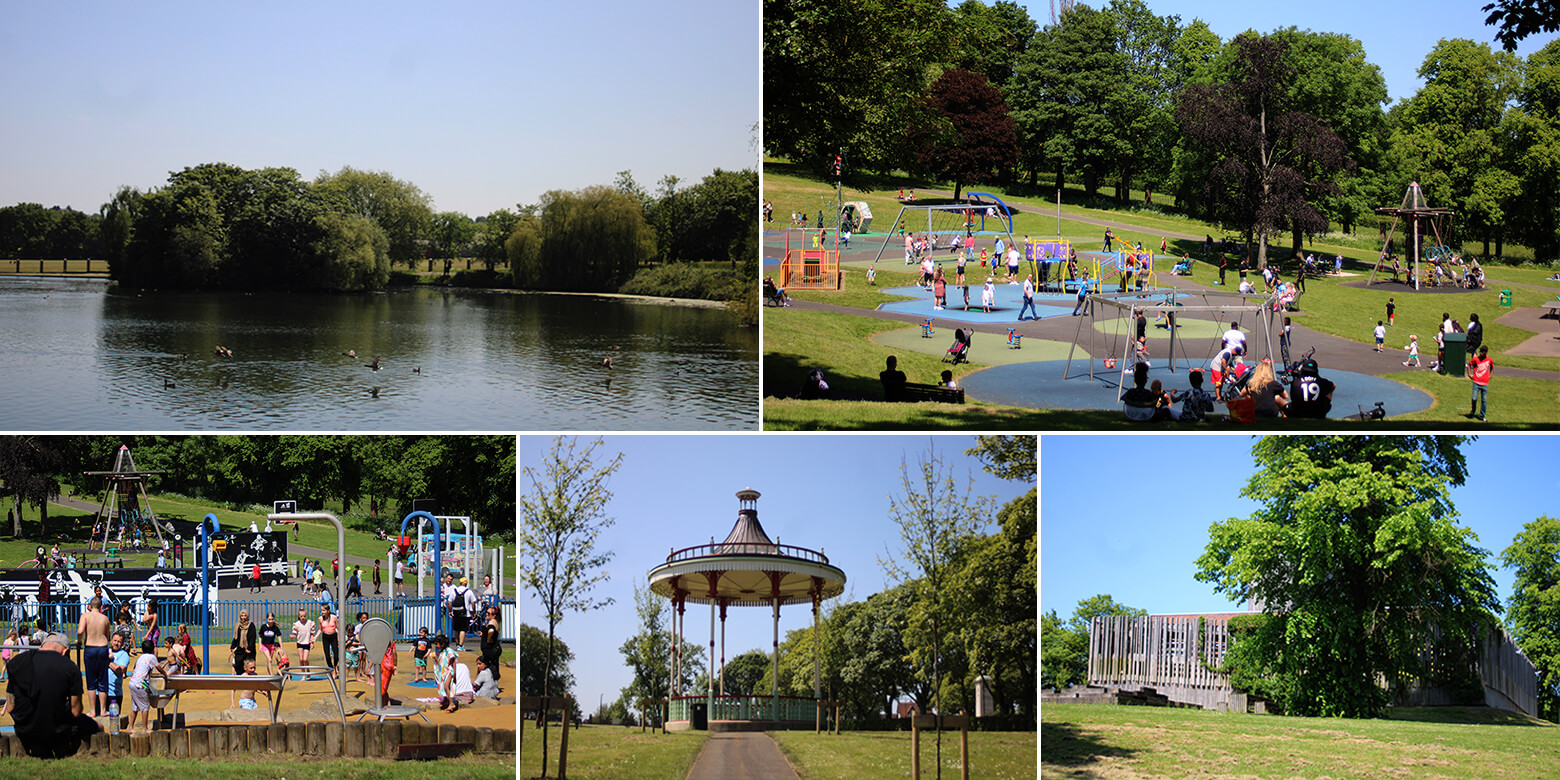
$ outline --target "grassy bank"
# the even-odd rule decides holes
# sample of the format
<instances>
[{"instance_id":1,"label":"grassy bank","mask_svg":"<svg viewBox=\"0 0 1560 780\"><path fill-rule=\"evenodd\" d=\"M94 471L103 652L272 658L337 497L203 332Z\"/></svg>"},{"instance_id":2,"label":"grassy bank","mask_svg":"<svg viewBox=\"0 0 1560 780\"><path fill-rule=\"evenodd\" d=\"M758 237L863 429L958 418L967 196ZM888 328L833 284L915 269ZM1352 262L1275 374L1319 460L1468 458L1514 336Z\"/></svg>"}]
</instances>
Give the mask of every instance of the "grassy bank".
<instances>
[{"instance_id":1,"label":"grassy bank","mask_svg":"<svg viewBox=\"0 0 1560 780\"><path fill-rule=\"evenodd\" d=\"M706 732L675 732L664 734L632 727L600 725L586 725L569 731L568 777L572 780L615 780L619 778L634 778L638 780L684 780L708 737ZM532 721L525 723L520 747L519 778L540 777L542 733ZM556 777L562 730L554 723L548 730L548 777Z\"/></svg>"},{"instance_id":2,"label":"grassy bank","mask_svg":"<svg viewBox=\"0 0 1560 780\"><path fill-rule=\"evenodd\" d=\"M836 735L797 731L770 733L803 780L873 780L910 776L911 760L910 734L906 732L850 732ZM1036 773L1036 737L1035 733L971 732L969 736L969 777L993 780L1030 780ZM942 777L953 778L960 777L960 743L958 732L943 732L942 737ZM934 777L936 750L934 736L928 732L921 737L921 770L923 778Z\"/></svg>"},{"instance_id":3,"label":"grassy bank","mask_svg":"<svg viewBox=\"0 0 1560 780\"><path fill-rule=\"evenodd\" d=\"M1316 719L1222 713L1183 709L1062 704L1045 706L1041 716L1041 778L1124 778L1204 776L1251 777L1369 777L1518 778L1555 777L1560 760L1560 735L1551 724L1479 708L1409 708L1393 711L1391 720Z\"/></svg>"}]
</instances>

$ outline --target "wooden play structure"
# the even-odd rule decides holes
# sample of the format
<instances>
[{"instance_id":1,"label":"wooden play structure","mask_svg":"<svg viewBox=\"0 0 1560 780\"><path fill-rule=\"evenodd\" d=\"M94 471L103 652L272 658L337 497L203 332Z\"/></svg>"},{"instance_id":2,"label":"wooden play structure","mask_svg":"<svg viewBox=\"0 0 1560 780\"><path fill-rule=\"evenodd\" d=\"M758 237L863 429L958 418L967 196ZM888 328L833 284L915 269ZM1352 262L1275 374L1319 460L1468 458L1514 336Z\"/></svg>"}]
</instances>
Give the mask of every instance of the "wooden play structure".
<instances>
[{"instance_id":1,"label":"wooden play structure","mask_svg":"<svg viewBox=\"0 0 1560 780\"><path fill-rule=\"evenodd\" d=\"M103 478L107 484L103 501L98 511L93 535L89 542L91 549L114 550L113 556L129 542L125 535L143 527L149 527L156 536L155 546L160 547L164 539L162 526L152 509L145 488L147 478L167 473L161 470L142 471L136 469L130 449L123 444L116 453L112 470L106 471L84 472L84 476Z\"/></svg>"},{"instance_id":2,"label":"wooden play structure","mask_svg":"<svg viewBox=\"0 0 1560 780\"><path fill-rule=\"evenodd\" d=\"M785 234L785 255L782 261L780 286L786 290L807 289L825 289L840 290L842 285L838 231L830 228L819 229L787 228Z\"/></svg>"},{"instance_id":3,"label":"wooden play structure","mask_svg":"<svg viewBox=\"0 0 1560 780\"><path fill-rule=\"evenodd\" d=\"M1248 697L1232 688L1227 674L1218 671L1231 645L1230 619L1246 612L1199 615L1159 615L1139 617L1096 617L1091 623L1088 656L1088 686L1127 692L1151 689L1171 702L1213 710L1248 711ZM1534 666L1499 625L1489 625L1481 643L1477 671L1484 690L1484 702L1488 707L1537 716L1537 678ZM1403 682L1392 691L1394 704L1402 707L1452 704L1451 694L1420 679ZM1427 656L1437 637L1433 630L1426 640Z\"/></svg>"},{"instance_id":4,"label":"wooden play structure","mask_svg":"<svg viewBox=\"0 0 1560 780\"><path fill-rule=\"evenodd\" d=\"M1392 272L1395 280L1398 271L1396 259L1390 251L1399 225L1403 224L1403 236L1406 253L1412 264L1408 270L1412 274L1414 290L1421 289L1420 263L1422 258L1430 259L1439 267L1444 255L1449 253L1442 238L1442 221L1449 221L1454 212L1449 209L1430 207L1426 201L1417 182L1412 181L1400 206L1376 208L1376 213L1393 216L1393 221L1366 286L1377 284L1377 276L1384 268ZM1439 250L1437 255L1429 257L1422 239L1427 235L1435 236L1432 248Z\"/></svg>"}]
</instances>

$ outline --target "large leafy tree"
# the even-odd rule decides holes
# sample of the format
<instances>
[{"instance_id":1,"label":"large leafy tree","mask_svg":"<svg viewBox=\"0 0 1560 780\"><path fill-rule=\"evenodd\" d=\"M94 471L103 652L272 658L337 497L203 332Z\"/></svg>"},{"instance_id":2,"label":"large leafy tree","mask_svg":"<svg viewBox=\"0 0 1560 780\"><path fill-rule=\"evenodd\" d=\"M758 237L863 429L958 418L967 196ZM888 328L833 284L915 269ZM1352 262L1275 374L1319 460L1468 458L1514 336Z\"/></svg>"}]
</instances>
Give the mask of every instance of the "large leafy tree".
<instances>
[{"instance_id":1,"label":"large leafy tree","mask_svg":"<svg viewBox=\"0 0 1560 780\"><path fill-rule=\"evenodd\" d=\"M1047 166L1055 171L1055 187L1062 188L1070 171L1081 172L1085 193L1094 195L1103 177L1113 171L1126 142L1122 132L1127 58L1117 47L1118 32L1113 15L1085 6L1075 6L1063 13L1059 23L1046 27L1020 58L1009 91L1023 162L1033 182L1039 169Z\"/></svg>"},{"instance_id":2,"label":"large leafy tree","mask_svg":"<svg viewBox=\"0 0 1560 780\"><path fill-rule=\"evenodd\" d=\"M1460 525L1447 491L1465 480L1465 466L1459 437L1271 436L1252 446L1257 469L1241 493L1260 505L1250 517L1214 522L1196 576L1220 593L1260 605L1269 618L1244 648L1276 678L1281 707L1292 714L1359 717L1378 716L1389 699L1388 687L1421 677L1455 690L1467 685L1472 655L1492 612L1499 610L1487 561L1473 531ZM1430 644L1428 626L1439 631L1432 673L1421 658Z\"/></svg>"},{"instance_id":3,"label":"large leafy tree","mask_svg":"<svg viewBox=\"0 0 1560 780\"><path fill-rule=\"evenodd\" d=\"M1533 34L1560 30L1560 6L1546 0L1497 0L1481 7L1487 13L1486 24L1497 28L1496 38L1507 52L1514 51L1520 41Z\"/></svg>"},{"instance_id":4,"label":"large leafy tree","mask_svg":"<svg viewBox=\"0 0 1560 780\"><path fill-rule=\"evenodd\" d=\"M1108 10L1117 31L1116 47L1125 58L1126 78L1118 87L1117 103L1122 107L1117 124L1123 140L1116 163L1118 179L1117 200L1126 202L1133 183L1141 177L1151 187L1168 175L1175 140L1179 134L1172 116L1173 94L1181 88L1180 71L1173 67L1176 55L1175 44L1180 37L1179 16L1156 16L1143 0L1112 0Z\"/></svg>"},{"instance_id":5,"label":"large leafy tree","mask_svg":"<svg viewBox=\"0 0 1560 780\"><path fill-rule=\"evenodd\" d=\"M1342 141L1315 116L1295 107L1290 89L1295 70L1285 60L1289 44L1277 37L1258 37L1248 34L1237 38L1232 80L1226 83L1194 84L1183 90L1176 108L1176 119L1190 141L1212 160L1204 192L1219 222L1239 229L1258 244L1257 267L1266 267L1268 238L1286 226L1305 233L1324 233L1329 223L1313 201L1334 194L1333 175L1351 165Z\"/></svg>"},{"instance_id":6,"label":"large leafy tree","mask_svg":"<svg viewBox=\"0 0 1560 780\"><path fill-rule=\"evenodd\" d=\"M929 88L925 99L929 112L925 123L911 132L918 168L954 182L954 197L958 198L964 186L993 180L999 172L1010 168L1017 159L1017 142L1012 118L1000 92L979 73L958 69L943 73Z\"/></svg>"},{"instance_id":7,"label":"large leafy tree","mask_svg":"<svg viewBox=\"0 0 1560 780\"><path fill-rule=\"evenodd\" d=\"M931 79L931 66L946 60L953 43L951 14L942 0L867 0L842 4L831 0L764 0L764 146L770 154L790 158L823 173L839 148L846 148L853 167L869 170L888 170L905 164L904 131L924 110L919 99Z\"/></svg>"},{"instance_id":8,"label":"large leafy tree","mask_svg":"<svg viewBox=\"0 0 1560 780\"><path fill-rule=\"evenodd\" d=\"M60 489L56 474L62 461L57 440L50 437L30 436L2 436L0 440L0 491L12 500L12 537L22 536L21 517L24 504L32 504L40 509L39 540L44 539L47 533L47 503Z\"/></svg>"},{"instance_id":9,"label":"large leafy tree","mask_svg":"<svg viewBox=\"0 0 1560 780\"><path fill-rule=\"evenodd\" d=\"M1513 638L1538 671L1538 697L1540 717L1553 721L1560 721L1560 521L1547 515L1528 522L1501 556L1502 565L1516 570L1512 594L1508 603L1507 622Z\"/></svg>"},{"instance_id":10,"label":"large leafy tree","mask_svg":"<svg viewBox=\"0 0 1560 780\"><path fill-rule=\"evenodd\" d=\"M673 638L669 626L669 602L648 588L636 586L634 593L636 612L640 621L638 631L626 639L619 649L625 663L633 672L632 682L621 691L619 700L624 702L626 709L639 712L642 718L651 719L653 714L641 711L645 699L662 700L669 695ZM703 647L684 641L680 683L683 689L688 689L704 670Z\"/></svg>"},{"instance_id":11,"label":"large leafy tree","mask_svg":"<svg viewBox=\"0 0 1560 780\"><path fill-rule=\"evenodd\" d=\"M548 636L537 627L522 623L518 628L516 647L518 659L518 691L528 696L531 691L551 690L560 696L572 693L575 679L569 666L575 656L566 643L559 639L549 640Z\"/></svg>"},{"instance_id":12,"label":"large leafy tree","mask_svg":"<svg viewBox=\"0 0 1560 780\"><path fill-rule=\"evenodd\" d=\"M647 223L640 203L634 197L605 186L592 186L579 191L551 191L545 194L536 214L519 218L506 244L514 284L520 288L574 291L617 290L655 251L655 233Z\"/></svg>"},{"instance_id":13,"label":"large leafy tree","mask_svg":"<svg viewBox=\"0 0 1560 780\"><path fill-rule=\"evenodd\" d=\"M1063 621L1054 610L1047 611L1041 618L1040 636L1041 650L1041 687L1058 689L1087 682L1087 660L1091 623L1095 617L1118 616L1134 617L1147 615L1146 611L1118 603L1108 594L1102 594L1079 601L1072 616Z\"/></svg>"},{"instance_id":14,"label":"large leafy tree","mask_svg":"<svg viewBox=\"0 0 1560 780\"><path fill-rule=\"evenodd\" d=\"M1418 72L1426 83L1404 106L1391 143L1397 169L1417 180L1430 204L1454 209L1459 215L1457 225L1468 237L1482 239L1488 257L1490 240L1496 241L1495 255L1501 254L1506 228L1506 210L1518 193L1512 173L1511 145L1506 143L1503 125L1520 84L1520 61L1509 53L1491 51L1488 45L1464 39L1440 40L1426 57Z\"/></svg>"},{"instance_id":15,"label":"large leafy tree","mask_svg":"<svg viewBox=\"0 0 1560 780\"><path fill-rule=\"evenodd\" d=\"M363 171L347 166L333 174L322 174L314 181L321 194L334 209L369 218L379 225L388 239L388 251L391 261L412 265L423 254L419 243L426 238L432 218L431 198L412 183L396 179L388 172Z\"/></svg>"}]
</instances>

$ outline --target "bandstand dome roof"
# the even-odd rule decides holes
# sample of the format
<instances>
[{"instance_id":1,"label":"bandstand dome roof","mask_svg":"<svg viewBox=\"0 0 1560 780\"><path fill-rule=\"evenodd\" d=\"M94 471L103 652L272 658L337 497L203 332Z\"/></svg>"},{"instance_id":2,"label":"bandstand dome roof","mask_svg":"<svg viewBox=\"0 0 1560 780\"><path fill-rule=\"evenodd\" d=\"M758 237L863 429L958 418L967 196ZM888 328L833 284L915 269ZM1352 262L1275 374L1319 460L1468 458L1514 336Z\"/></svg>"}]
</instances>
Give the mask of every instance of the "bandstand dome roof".
<instances>
[{"instance_id":1,"label":"bandstand dome roof","mask_svg":"<svg viewBox=\"0 0 1560 780\"><path fill-rule=\"evenodd\" d=\"M649 571L650 588L660 595L697 604L725 603L730 606L771 606L777 594L780 604L811 603L815 596L820 600L841 595L846 578L842 570L830 564L823 552L773 542L758 521L756 502L760 494L750 488L738 492L739 508L737 520L724 541L674 550L667 555L666 562Z\"/></svg>"}]
</instances>

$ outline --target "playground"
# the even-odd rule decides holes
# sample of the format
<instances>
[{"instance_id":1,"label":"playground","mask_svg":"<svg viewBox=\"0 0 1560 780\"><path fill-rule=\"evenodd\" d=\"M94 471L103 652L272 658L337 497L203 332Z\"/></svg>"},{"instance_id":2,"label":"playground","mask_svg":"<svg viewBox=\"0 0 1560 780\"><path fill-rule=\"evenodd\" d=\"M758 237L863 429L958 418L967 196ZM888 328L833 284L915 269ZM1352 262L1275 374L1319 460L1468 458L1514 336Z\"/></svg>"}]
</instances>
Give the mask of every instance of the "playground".
<instances>
[{"instance_id":1,"label":"playground","mask_svg":"<svg viewBox=\"0 0 1560 780\"><path fill-rule=\"evenodd\" d=\"M1383 273L1381 247L1309 247L1310 261L1290 257L1288 249L1270 245L1271 284L1252 265L1241 271L1245 247L1187 220L1056 204L999 194L973 193L964 208L922 188L915 203L896 201L891 190L868 193L861 203L876 216L848 239L829 228L766 225L763 244L765 271L786 289L790 306L764 308L765 426L770 429L856 427L962 427L997 424L1054 429L1126 426L1120 398L1138 356L1136 317L1141 312L1149 376L1168 390L1187 391L1189 369L1207 370L1232 322L1250 339L1245 364L1271 357L1276 374L1312 349L1321 375L1336 384L1329 415L1333 422L1259 419L1256 427L1290 428L1353 424L1352 417L1385 416L1384 427L1405 424L1551 426L1560 423L1560 373L1553 368L1560 355L1560 289L1549 268L1484 266L1455 258L1443 241L1445 210L1427 210L1411 233L1394 223L1395 243L1417 247L1423 259L1415 273ZM1436 357L1435 333L1445 312L1462 324L1478 312L1496 368L1490 397L1506 393L1487 423L1466 419L1469 380L1449 356L1446 373L1429 370ZM893 354L910 383L938 383L941 371L950 369L966 403L883 404L878 375ZM766 169L765 194L780 208L818 183ZM830 390L827 400L806 399L798 389L811 369L821 370ZM1376 351L1372 332L1391 298L1396 315L1382 352ZM957 331L969 336L968 363L947 361ZM1403 222L1415 210L1414 187L1403 206L1382 211ZM1405 366L1410 335L1419 336L1421 366ZM1033 306L1020 320L1025 277L1035 286ZM1288 356L1280 339L1286 316L1291 322ZM1483 288L1467 289L1473 273L1483 275ZM1009 275L1008 260L1017 254L1018 275ZM956 282L961 258L968 289ZM797 247L811 251L810 267ZM990 281L991 306L982 298Z\"/></svg>"},{"instance_id":2,"label":"playground","mask_svg":"<svg viewBox=\"0 0 1560 780\"><path fill-rule=\"evenodd\" d=\"M330 512L297 512L293 501L278 501L270 513L217 511L147 494L144 481L157 472L137 470L130 449L122 446L108 471L85 473L104 480L103 498L57 496L48 513L55 540L18 565L13 541L0 550L0 629L14 632L6 653L40 652L19 637L59 631L71 644L66 656L85 669L77 629L94 596L104 602L103 613L131 638L125 652L134 666L142 639L155 639L157 661L168 674L150 678L153 706L148 723L132 730L128 695L113 712L96 713L100 733L81 750L100 757L217 755L279 752L277 746L299 755L344 755L360 757L405 757L426 747L427 756L505 752L512 763L517 706L514 635L519 626L502 547L484 548L474 519L415 511L403 518L399 537L350 531ZM497 672L497 698L478 697L444 712L434 671L437 647L417 652L422 630L451 638L447 668L476 681L479 656ZM450 600L441 597L440 572L451 581L481 583L471 592L480 616L493 606L500 616L498 653L486 656L479 644L480 617L459 641ZM233 675L230 643L246 614L254 627L277 617L276 653L256 652L254 677ZM0 739L13 738L13 723L0 719ZM393 580L398 562L408 564L402 584ZM303 573L316 566L322 575L312 582ZM294 620L312 625L298 636ZM327 617L340 630L325 635Z\"/></svg>"}]
</instances>

